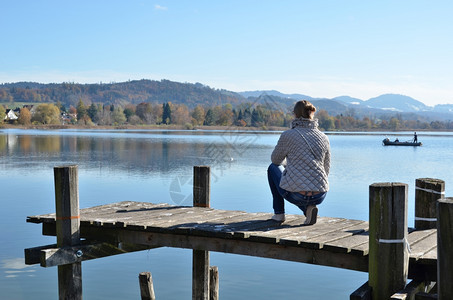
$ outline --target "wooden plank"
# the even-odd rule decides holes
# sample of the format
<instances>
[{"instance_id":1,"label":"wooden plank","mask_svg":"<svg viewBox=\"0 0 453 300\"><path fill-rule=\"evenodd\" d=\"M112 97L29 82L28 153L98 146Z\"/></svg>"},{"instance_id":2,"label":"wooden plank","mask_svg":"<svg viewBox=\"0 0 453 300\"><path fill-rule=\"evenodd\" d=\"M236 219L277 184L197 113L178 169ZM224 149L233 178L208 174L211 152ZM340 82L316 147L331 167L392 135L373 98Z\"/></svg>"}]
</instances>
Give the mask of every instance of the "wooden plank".
<instances>
[{"instance_id":1,"label":"wooden plank","mask_svg":"<svg viewBox=\"0 0 453 300\"><path fill-rule=\"evenodd\" d=\"M346 219L338 218L331 218L321 217L323 218L318 218L318 222L312 226L303 226L299 229L286 236L280 237L280 243L287 245L290 245L320 249L322 248L322 244L315 241L315 238L336 231L337 228L341 228L347 221Z\"/></svg>"},{"instance_id":2,"label":"wooden plank","mask_svg":"<svg viewBox=\"0 0 453 300\"><path fill-rule=\"evenodd\" d=\"M437 244L437 235L435 231L433 231L432 234L426 236L422 239L411 245L410 246L411 250L410 257L415 259L417 260L423 256L426 253L435 248L436 248Z\"/></svg>"},{"instance_id":3,"label":"wooden plank","mask_svg":"<svg viewBox=\"0 0 453 300\"><path fill-rule=\"evenodd\" d=\"M84 261L121 254L138 251L147 250L151 247L140 245L131 245L125 244L115 245L108 243L95 243L93 244L84 244L76 246L57 248L53 248L41 249L40 254L40 263L42 267L50 267L68 264L77 263Z\"/></svg>"},{"instance_id":4,"label":"wooden plank","mask_svg":"<svg viewBox=\"0 0 453 300\"><path fill-rule=\"evenodd\" d=\"M350 300L371 300L371 288L368 284L368 282L366 282L350 295Z\"/></svg>"},{"instance_id":5,"label":"wooden plank","mask_svg":"<svg viewBox=\"0 0 453 300\"><path fill-rule=\"evenodd\" d=\"M397 299L415 299L415 295L420 292L429 292L434 287L435 283L436 282L432 282L418 281L412 280L403 290L399 291L391 296L390 299L396 300Z\"/></svg>"},{"instance_id":6,"label":"wooden plank","mask_svg":"<svg viewBox=\"0 0 453 300\"><path fill-rule=\"evenodd\" d=\"M225 239L221 238L171 234L165 233L134 231L117 228L105 228L91 227L82 232L82 235L88 239L100 240L113 237L118 240L126 243L139 244L151 246L162 246L193 249L203 249L207 251L213 251L277 259L315 264L366 272L368 268L368 258L361 256L355 256L343 253L330 253L326 255L325 251L314 249L308 249L297 247L291 247L279 244L261 243L249 241L248 239Z\"/></svg>"},{"instance_id":7,"label":"wooden plank","mask_svg":"<svg viewBox=\"0 0 453 300\"><path fill-rule=\"evenodd\" d=\"M328 251L337 252L344 252L353 254L358 255L368 255L368 238L369 240L368 232L364 232L344 237L340 239L324 243L323 248Z\"/></svg>"}]
</instances>

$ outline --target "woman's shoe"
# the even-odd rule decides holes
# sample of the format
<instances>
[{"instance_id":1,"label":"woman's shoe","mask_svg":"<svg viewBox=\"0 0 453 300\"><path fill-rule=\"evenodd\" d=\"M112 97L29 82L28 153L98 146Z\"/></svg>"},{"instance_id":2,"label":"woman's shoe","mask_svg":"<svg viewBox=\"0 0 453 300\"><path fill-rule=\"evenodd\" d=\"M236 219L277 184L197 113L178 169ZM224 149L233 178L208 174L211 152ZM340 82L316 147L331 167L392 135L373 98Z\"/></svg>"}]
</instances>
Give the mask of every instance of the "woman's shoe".
<instances>
[{"instance_id":1,"label":"woman's shoe","mask_svg":"<svg viewBox=\"0 0 453 300\"><path fill-rule=\"evenodd\" d=\"M306 219L304 223L306 225L312 225L316 223L317 221L317 217L318 209L316 206L312 205L310 206L308 206L306 212Z\"/></svg>"},{"instance_id":2,"label":"woman's shoe","mask_svg":"<svg viewBox=\"0 0 453 300\"><path fill-rule=\"evenodd\" d=\"M285 220L285 214L283 213L281 214L274 214L271 219L278 222L284 222Z\"/></svg>"}]
</instances>

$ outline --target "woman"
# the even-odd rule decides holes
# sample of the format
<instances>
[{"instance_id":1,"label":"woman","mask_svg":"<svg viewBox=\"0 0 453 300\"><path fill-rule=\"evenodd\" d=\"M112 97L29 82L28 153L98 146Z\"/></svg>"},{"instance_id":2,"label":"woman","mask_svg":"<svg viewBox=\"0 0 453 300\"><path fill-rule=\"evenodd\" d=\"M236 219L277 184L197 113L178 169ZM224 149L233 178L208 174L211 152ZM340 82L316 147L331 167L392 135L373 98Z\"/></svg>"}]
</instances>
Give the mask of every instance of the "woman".
<instances>
[{"instance_id":1,"label":"woman","mask_svg":"<svg viewBox=\"0 0 453 300\"><path fill-rule=\"evenodd\" d=\"M318 123L317 119L313 119L316 108L308 101L305 100L296 102L294 109L295 118L292 122L291 129L282 133L275 148L272 153L271 158L272 163L268 169L268 178L270 187L273 197L273 203L274 215L271 219L280 222L285 222L284 198L301 209L306 217L304 224L311 225L316 223L318 210L317 207L324 199L329 188L328 181L328 176L330 168L330 144L327 136L318 129Z\"/></svg>"}]
</instances>

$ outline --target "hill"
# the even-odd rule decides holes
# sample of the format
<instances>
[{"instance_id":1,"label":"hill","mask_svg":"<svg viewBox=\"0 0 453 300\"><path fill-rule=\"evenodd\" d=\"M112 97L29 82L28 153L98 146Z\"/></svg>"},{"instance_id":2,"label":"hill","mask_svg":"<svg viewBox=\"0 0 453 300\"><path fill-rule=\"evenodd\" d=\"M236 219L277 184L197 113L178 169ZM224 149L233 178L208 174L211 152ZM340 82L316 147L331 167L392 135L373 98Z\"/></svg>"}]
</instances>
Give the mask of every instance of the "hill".
<instances>
[{"instance_id":1,"label":"hill","mask_svg":"<svg viewBox=\"0 0 453 300\"><path fill-rule=\"evenodd\" d=\"M199 104L204 106L221 105L228 103L235 105L245 102L247 99L239 94L225 90L213 89L200 83L182 83L166 80L156 81L155 80L140 80L117 83L101 84L79 84L75 83L45 84L30 82L9 83L0 85L0 102L61 102L67 106L71 105L76 106L80 99L87 105L94 103L99 103L121 105L128 103L137 104L142 102L159 103L172 102L178 104L186 104L190 109Z\"/></svg>"},{"instance_id":2,"label":"hill","mask_svg":"<svg viewBox=\"0 0 453 300\"><path fill-rule=\"evenodd\" d=\"M429 121L438 120L451 120L453 116L453 105L446 104L433 107L427 106L421 102L405 95L387 94L364 100L345 95L330 99L324 98L316 98L301 94L285 94L275 90L247 91L238 93L221 89L214 89L200 83L183 83L166 80L156 81L144 79L117 83L82 84L72 83L57 83L45 84L33 82L23 82L0 84L0 103L39 103L60 102L66 106L76 106L81 99L87 106L93 103L124 105L128 103L137 104L144 102L159 104L170 102L177 104L185 104L190 110L199 105L209 107L231 103L233 107L245 103L259 104L264 105L274 110L291 111L294 104L297 100L306 99L313 102L320 109L326 110L332 116L340 115L353 116L357 118L369 117L374 118L387 119L398 114L401 119L413 119Z\"/></svg>"}]
</instances>

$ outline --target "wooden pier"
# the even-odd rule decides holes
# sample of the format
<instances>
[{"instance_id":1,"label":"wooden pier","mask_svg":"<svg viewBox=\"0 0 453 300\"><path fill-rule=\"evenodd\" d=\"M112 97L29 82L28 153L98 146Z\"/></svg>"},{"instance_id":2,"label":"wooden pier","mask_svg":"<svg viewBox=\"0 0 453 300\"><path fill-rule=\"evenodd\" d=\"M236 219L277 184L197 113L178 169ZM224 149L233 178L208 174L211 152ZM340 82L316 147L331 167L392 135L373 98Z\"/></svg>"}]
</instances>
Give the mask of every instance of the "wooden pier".
<instances>
[{"instance_id":1,"label":"wooden pier","mask_svg":"<svg viewBox=\"0 0 453 300\"><path fill-rule=\"evenodd\" d=\"M422 179L417 182L416 199L418 196L417 214L418 228L407 228L407 185L398 183L383 183L370 185L370 222L340 218L320 217L315 225L304 226L304 215L288 215L283 224L270 220L272 213L252 213L209 208L209 168L194 167L194 207L126 201L79 210L66 204L60 214L58 203L56 213L28 217L27 222L43 224L43 235L57 236L57 244L25 249L26 264L40 264L44 267L59 266L59 283L60 299L81 299L81 261L158 247L172 247L193 249L193 299L209 299L209 251L246 255L284 260L369 272L369 282L351 294L351 299L449 299L452 294L449 282L442 295L432 294L441 290L440 285L433 289L434 282L438 282L438 266L437 231L434 213L437 200L443 197L444 185L442 181L430 179ZM449 236L443 244L446 248L444 261L451 261ZM57 177L64 177L56 167L56 201L64 201L58 198ZM78 240L61 242L59 236L69 236ZM453 201L442 199L445 206L452 207ZM443 277L450 279L451 267ZM446 228L452 228L452 220L445 218L450 224ZM67 204L79 195L72 195L72 200L67 199ZM59 229L66 226L70 233ZM74 189L62 189L74 193ZM407 279L413 279L407 287ZM72 174L70 181L78 176Z\"/></svg>"}]
</instances>

